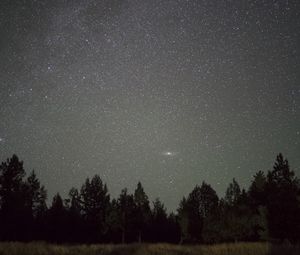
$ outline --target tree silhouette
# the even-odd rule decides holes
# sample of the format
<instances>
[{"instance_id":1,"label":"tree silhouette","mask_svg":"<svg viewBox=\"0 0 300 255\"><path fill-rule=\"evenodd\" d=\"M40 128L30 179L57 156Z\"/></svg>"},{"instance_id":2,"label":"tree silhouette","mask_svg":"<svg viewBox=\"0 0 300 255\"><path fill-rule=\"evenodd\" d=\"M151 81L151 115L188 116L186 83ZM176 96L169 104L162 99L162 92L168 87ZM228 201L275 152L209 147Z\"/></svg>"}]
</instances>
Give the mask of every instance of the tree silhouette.
<instances>
[{"instance_id":1,"label":"tree silhouette","mask_svg":"<svg viewBox=\"0 0 300 255\"><path fill-rule=\"evenodd\" d=\"M132 233L134 230L135 210L135 206L134 199L133 195L127 193L127 189L126 188L122 190L118 200L119 208L120 222L122 237L121 241L122 243L129 242L131 238L132 239L134 234Z\"/></svg>"},{"instance_id":2,"label":"tree silhouette","mask_svg":"<svg viewBox=\"0 0 300 255\"><path fill-rule=\"evenodd\" d=\"M125 242L125 233L124 229L125 229L122 225L121 214L121 210L119 202L120 201L116 199L112 199L112 202L111 200L109 211L107 219L107 223L109 228L108 233L108 240L115 243L120 243L121 241ZM124 230L124 234L123 232Z\"/></svg>"},{"instance_id":3,"label":"tree silhouette","mask_svg":"<svg viewBox=\"0 0 300 255\"><path fill-rule=\"evenodd\" d=\"M254 178L249 188L248 195L249 193L249 204L251 208L253 211L253 215L255 215L257 219L257 223L255 227L255 231L254 238L256 240L267 240L269 237L266 216L267 218L267 210L266 206L267 200L267 193L266 188L267 180L263 171L258 171L254 176Z\"/></svg>"},{"instance_id":4,"label":"tree silhouette","mask_svg":"<svg viewBox=\"0 0 300 255\"><path fill-rule=\"evenodd\" d=\"M232 183L230 183L226 191L225 198L226 203L232 206L238 203L239 200L241 195L241 190L239 185L235 179L233 179Z\"/></svg>"},{"instance_id":5,"label":"tree silhouette","mask_svg":"<svg viewBox=\"0 0 300 255\"><path fill-rule=\"evenodd\" d=\"M141 243L142 241L142 237L145 233L147 229L147 224L148 226L151 214L151 212L148 197L144 191L144 190L141 183L139 182L136 189L134 193L134 197L135 207L136 208L135 213L135 221L138 233L138 242Z\"/></svg>"},{"instance_id":6,"label":"tree silhouette","mask_svg":"<svg viewBox=\"0 0 300 255\"><path fill-rule=\"evenodd\" d=\"M249 195L252 205L256 207L261 206L265 206L266 204L266 186L267 180L264 173L265 172L259 171L254 175L254 178L249 188Z\"/></svg>"},{"instance_id":7,"label":"tree silhouette","mask_svg":"<svg viewBox=\"0 0 300 255\"><path fill-rule=\"evenodd\" d=\"M204 182L203 182L200 188L201 195L200 196L200 212L201 216L203 219L202 240L202 241L207 242L213 242L213 241L210 236L210 233L214 232L216 222L214 222L214 221L216 217L217 210L218 212L219 199L215 190L209 185Z\"/></svg>"},{"instance_id":8,"label":"tree silhouette","mask_svg":"<svg viewBox=\"0 0 300 255\"><path fill-rule=\"evenodd\" d=\"M22 179L26 175L23 166L23 162L19 160L17 156L13 155L11 159L7 159L6 162L3 162L0 167L0 186L1 208L1 230L2 240L15 240L22 239L22 235L24 231L23 221L23 217L26 209L25 205L24 196L24 183Z\"/></svg>"},{"instance_id":9,"label":"tree silhouette","mask_svg":"<svg viewBox=\"0 0 300 255\"><path fill-rule=\"evenodd\" d=\"M280 153L277 157L272 171L269 171L267 177L267 196L268 222L270 234L271 237L282 240L286 238L291 241L295 241L299 238L300 226L300 221L299 217L300 213L299 206L299 180L295 177L295 173L290 170L289 164L287 159L284 159L282 154Z\"/></svg>"},{"instance_id":10,"label":"tree silhouette","mask_svg":"<svg viewBox=\"0 0 300 255\"><path fill-rule=\"evenodd\" d=\"M157 242L165 242L167 238L166 238L168 234L168 216L166 210L163 203L162 203L157 197L153 203L152 217L151 222L151 227L150 229L152 237L152 241Z\"/></svg>"},{"instance_id":11,"label":"tree silhouette","mask_svg":"<svg viewBox=\"0 0 300 255\"><path fill-rule=\"evenodd\" d=\"M34 171L33 170L27 179L26 183L25 183L28 188L28 200L27 202L30 209L31 213L34 217L37 217L38 213L45 208L46 202L46 196L47 198L46 192L44 186L41 186L39 181Z\"/></svg>"},{"instance_id":12,"label":"tree silhouette","mask_svg":"<svg viewBox=\"0 0 300 255\"><path fill-rule=\"evenodd\" d=\"M104 184L99 176L95 175L91 181L87 178L84 184L81 189L81 193L82 211L84 219L86 223L86 228L88 241L93 242L101 241L104 237L108 229L106 220L109 210L110 198L106 184Z\"/></svg>"},{"instance_id":13,"label":"tree silhouette","mask_svg":"<svg viewBox=\"0 0 300 255\"><path fill-rule=\"evenodd\" d=\"M24 213L24 221L26 236L28 240L35 239L39 237L34 233L38 232L39 227L37 223L38 219L42 213L45 213L47 209L46 202L47 195L44 186L41 186L39 181L34 171L32 171L25 182L23 186L23 194L26 211L25 209Z\"/></svg>"},{"instance_id":14,"label":"tree silhouette","mask_svg":"<svg viewBox=\"0 0 300 255\"><path fill-rule=\"evenodd\" d=\"M0 165L0 241L23 241L42 240L61 243L66 242L87 243L108 242L121 243L140 242L207 243L242 241L257 241L262 240L275 241L287 239L293 242L300 241L300 184L294 172L290 170L289 163L280 153L276 158L273 170L268 172L267 177L261 170L256 173L247 191L241 188L235 179L229 184L224 197L219 200L216 192L209 184L202 182L201 187L197 185L188 195L181 200L176 214L172 213L168 214L166 209L160 200L156 199L151 208L147 194L139 181L133 194L128 194L127 189L123 189L118 198L111 201L107 187L98 175L86 180L79 191L75 187L70 190L68 199L64 200L58 193L54 197L49 210L46 203L47 193L33 170L26 178L22 162L15 154Z\"/></svg>"},{"instance_id":15,"label":"tree silhouette","mask_svg":"<svg viewBox=\"0 0 300 255\"><path fill-rule=\"evenodd\" d=\"M177 210L178 217L178 221L180 228L180 242L181 244L191 239L190 238L190 237L188 229L189 221L189 212L187 200L184 196L183 198L180 202L179 206Z\"/></svg>"},{"instance_id":16,"label":"tree silhouette","mask_svg":"<svg viewBox=\"0 0 300 255\"><path fill-rule=\"evenodd\" d=\"M66 200L67 204L67 217L66 221L68 234L68 238L69 242L80 242L82 238L84 231L84 224L82 215L82 211L81 200L79 191L75 188L71 188L69 192L69 199Z\"/></svg>"},{"instance_id":17,"label":"tree silhouette","mask_svg":"<svg viewBox=\"0 0 300 255\"><path fill-rule=\"evenodd\" d=\"M211 218L211 216L218 208L218 197L216 193L211 186L203 182L201 186L202 187L196 186L193 190L189 195L187 199L183 198L180 204L178 211L179 223L181 227L181 242L203 242L203 230L204 224L206 220Z\"/></svg>"},{"instance_id":18,"label":"tree silhouette","mask_svg":"<svg viewBox=\"0 0 300 255\"><path fill-rule=\"evenodd\" d=\"M189 195L187 199L188 220L188 231L191 239L190 241L194 243L201 242L202 240L203 217L200 210L201 206L201 188L198 186L196 186Z\"/></svg>"},{"instance_id":19,"label":"tree silhouette","mask_svg":"<svg viewBox=\"0 0 300 255\"><path fill-rule=\"evenodd\" d=\"M63 200L61 197L59 193L57 193L53 198L51 206L49 209L47 217L47 228L49 237L51 241L58 242L62 242L65 240L66 236L66 226L67 228L66 221L66 209L64 206Z\"/></svg>"},{"instance_id":20,"label":"tree silhouette","mask_svg":"<svg viewBox=\"0 0 300 255\"><path fill-rule=\"evenodd\" d=\"M167 231L164 242L174 243L178 244L181 240L181 235L180 226L178 218L178 216L172 212L168 216L168 222Z\"/></svg>"},{"instance_id":21,"label":"tree silhouette","mask_svg":"<svg viewBox=\"0 0 300 255\"><path fill-rule=\"evenodd\" d=\"M41 186L39 191L39 195L38 195L35 208L33 212L34 213L35 221L33 229L34 227L34 240L43 240L47 239L46 230L47 214L48 210L46 202L47 196L47 192L44 187L45 186Z\"/></svg>"},{"instance_id":22,"label":"tree silhouette","mask_svg":"<svg viewBox=\"0 0 300 255\"><path fill-rule=\"evenodd\" d=\"M218 206L218 203L219 199L216 192L210 185L203 182L200 188L199 207L200 212L201 216L205 219L206 218L216 210Z\"/></svg>"}]
</instances>

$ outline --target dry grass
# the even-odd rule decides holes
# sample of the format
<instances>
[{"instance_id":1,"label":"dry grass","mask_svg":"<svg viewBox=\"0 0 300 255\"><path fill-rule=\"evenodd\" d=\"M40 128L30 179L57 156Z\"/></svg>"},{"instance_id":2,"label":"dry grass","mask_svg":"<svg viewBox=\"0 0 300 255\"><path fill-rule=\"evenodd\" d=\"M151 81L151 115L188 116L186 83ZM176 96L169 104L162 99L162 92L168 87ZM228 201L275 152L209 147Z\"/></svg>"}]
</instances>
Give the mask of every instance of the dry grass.
<instances>
[{"instance_id":1,"label":"dry grass","mask_svg":"<svg viewBox=\"0 0 300 255\"><path fill-rule=\"evenodd\" d=\"M300 255L300 246L280 245L275 246L267 243L240 243L226 244L208 245L188 246L184 246L165 244L141 244L121 245L73 245L69 246L65 245L58 245L43 243L29 243L27 244L21 243L8 242L0 244L0 255L78 255L277 255L281 254L288 255Z\"/></svg>"}]
</instances>

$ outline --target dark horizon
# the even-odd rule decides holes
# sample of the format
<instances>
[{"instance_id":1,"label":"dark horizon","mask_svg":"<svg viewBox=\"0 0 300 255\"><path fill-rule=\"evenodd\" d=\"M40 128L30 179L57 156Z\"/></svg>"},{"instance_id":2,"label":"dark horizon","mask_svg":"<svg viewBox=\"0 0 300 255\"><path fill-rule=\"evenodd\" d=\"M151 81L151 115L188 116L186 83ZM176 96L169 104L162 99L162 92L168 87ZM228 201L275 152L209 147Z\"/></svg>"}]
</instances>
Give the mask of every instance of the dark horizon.
<instances>
[{"instance_id":1,"label":"dark horizon","mask_svg":"<svg viewBox=\"0 0 300 255\"><path fill-rule=\"evenodd\" d=\"M47 190L40 182L34 171L26 175L22 161L15 155L0 164L0 241L19 241L23 242L42 241L58 243L75 243L79 244L88 243L141 243L210 244L229 242L253 242L288 243L298 243L300 239L300 180L290 168L288 161L280 152L277 156L272 170L266 173L259 171L254 175L251 184L247 190L241 188L235 178L228 186L224 197L220 198L210 184L203 181L194 187L188 195L182 198L175 213L168 213L164 203L158 198L151 202L141 183L138 183L132 194L125 187L117 198L111 198L106 183L102 181L99 175L95 175L91 179L87 178L80 189L72 188L64 200L58 192L53 198L51 204L47 207Z\"/></svg>"}]
</instances>

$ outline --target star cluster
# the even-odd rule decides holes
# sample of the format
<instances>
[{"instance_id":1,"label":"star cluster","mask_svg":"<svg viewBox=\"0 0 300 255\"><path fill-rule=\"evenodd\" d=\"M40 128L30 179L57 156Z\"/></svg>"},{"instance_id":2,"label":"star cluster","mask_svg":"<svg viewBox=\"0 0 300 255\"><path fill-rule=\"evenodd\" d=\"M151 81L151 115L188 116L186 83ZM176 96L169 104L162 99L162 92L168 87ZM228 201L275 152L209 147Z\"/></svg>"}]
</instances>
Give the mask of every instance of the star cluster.
<instances>
[{"instance_id":1,"label":"star cluster","mask_svg":"<svg viewBox=\"0 0 300 255\"><path fill-rule=\"evenodd\" d=\"M72 186L79 187L86 178L98 174L106 181L112 195L116 197L124 186L132 190L138 181L142 182L151 199L159 196L170 210L174 210L182 196L204 180L211 184L222 196L227 185L234 176L245 188L256 171L270 169L277 153L282 152L289 160L296 173L300 174L300 113L299 56L300 6L299 1L252 0L246 1L171 0L157 1L136 0L36 1L13 1L5 0L0 3L0 152L2 160L14 153L24 160L27 171L34 168L51 195L57 191L65 195Z\"/></svg>"}]
</instances>

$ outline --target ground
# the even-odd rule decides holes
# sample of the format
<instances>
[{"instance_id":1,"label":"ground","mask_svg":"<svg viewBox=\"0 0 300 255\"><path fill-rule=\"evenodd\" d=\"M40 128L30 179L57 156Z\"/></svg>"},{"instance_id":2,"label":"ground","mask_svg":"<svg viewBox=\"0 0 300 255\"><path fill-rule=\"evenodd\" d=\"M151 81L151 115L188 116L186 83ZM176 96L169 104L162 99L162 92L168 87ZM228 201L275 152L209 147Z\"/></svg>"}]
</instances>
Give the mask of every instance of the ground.
<instances>
[{"instance_id":1,"label":"ground","mask_svg":"<svg viewBox=\"0 0 300 255\"><path fill-rule=\"evenodd\" d=\"M120 245L61 245L49 244L40 242L23 244L25 243L8 242L8 243L0 243L0 255L19 255L17 254L26 255L197 255L253 255L277 255L281 254L288 255L300 255L300 245L272 245L268 243L240 243L228 244L206 245L188 246L164 244L142 244Z\"/></svg>"}]
</instances>

